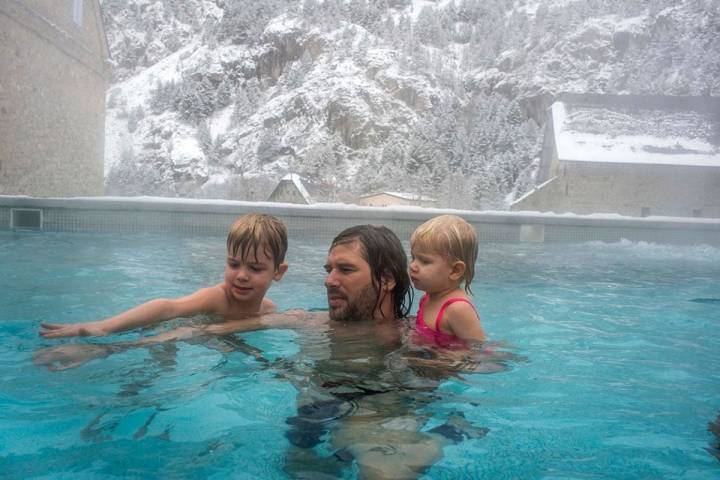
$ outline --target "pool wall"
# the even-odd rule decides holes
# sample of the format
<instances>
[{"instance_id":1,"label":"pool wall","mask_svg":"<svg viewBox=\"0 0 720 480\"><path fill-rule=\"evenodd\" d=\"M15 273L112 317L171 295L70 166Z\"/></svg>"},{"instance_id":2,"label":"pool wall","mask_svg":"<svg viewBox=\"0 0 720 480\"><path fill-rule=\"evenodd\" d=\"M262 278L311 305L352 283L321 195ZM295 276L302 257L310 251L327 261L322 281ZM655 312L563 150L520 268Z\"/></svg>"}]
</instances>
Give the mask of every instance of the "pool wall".
<instances>
[{"instance_id":1,"label":"pool wall","mask_svg":"<svg viewBox=\"0 0 720 480\"><path fill-rule=\"evenodd\" d=\"M30 197L0 196L0 230L25 229L78 232L146 232L206 235L225 235L229 226L237 216L251 212L273 214L284 221L292 235L323 239L331 238L345 227L366 223L385 225L394 230L402 240L407 240L416 226L434 216L445 213L458 214L473 224L481 242L513 243L518 242L574 242L597 241L612 242L624 239L659 243L720 245L720 219L668 217L624 217L617 215L561 215L526 212L485 212L406 207L389 208L334 204L303 205L212 200L197 200L142 197L34 198Z\"/></svg>"}]
</instances>

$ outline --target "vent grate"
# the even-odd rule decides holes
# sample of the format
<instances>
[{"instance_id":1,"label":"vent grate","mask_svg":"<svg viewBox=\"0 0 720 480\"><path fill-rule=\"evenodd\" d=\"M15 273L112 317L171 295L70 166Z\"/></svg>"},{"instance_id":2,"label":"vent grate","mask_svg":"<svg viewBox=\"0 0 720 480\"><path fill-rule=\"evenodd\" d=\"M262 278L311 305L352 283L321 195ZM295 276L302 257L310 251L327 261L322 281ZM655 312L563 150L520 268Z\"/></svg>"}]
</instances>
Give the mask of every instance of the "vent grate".
<instances>
[{"instance_id":1,"label":"vent grate","mask_svg":"<svg viewBox=\"0 0 720 480\"><path fill-rule=\"evenodd\" d=\"M10 228L15 229L30 229L37 230L42 229L43 221L43 214L41 209L11 209L10 222Z\"/></svg>"}]
</instances>

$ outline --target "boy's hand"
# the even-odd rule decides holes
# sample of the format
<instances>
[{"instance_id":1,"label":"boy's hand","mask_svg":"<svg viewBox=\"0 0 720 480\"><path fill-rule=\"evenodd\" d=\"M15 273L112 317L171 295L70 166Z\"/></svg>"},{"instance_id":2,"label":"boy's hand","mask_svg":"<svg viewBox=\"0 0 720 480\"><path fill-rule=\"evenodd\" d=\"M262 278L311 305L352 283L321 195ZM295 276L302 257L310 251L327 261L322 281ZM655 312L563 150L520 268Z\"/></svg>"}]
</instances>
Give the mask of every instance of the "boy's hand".
<instances>
[{"instance_id":1,"label":"boy's hand","mask_svg":"<svg viewBox=\"0 0 720 480\"><path fill-rule=\"evenodd\" d=\"M60 324L44 323L44 321L41 325L40 335L46 338L55 338L77 336L103 336L107 333L93 323Z\"/></svg>"},{"instance_id":2,"label":"boy's hand","mask_svg":"<svg viewBox=\"0 0 720 480\"><path fill-rule=\"evenodd\" d=\"M73 344L66 344L47 348L36 352L33 356L34 365L43 366L52 371L58 371L77 367L93 359L102 358L107 356L114 352L111 345Z\"/></svg>"}]
</instances>

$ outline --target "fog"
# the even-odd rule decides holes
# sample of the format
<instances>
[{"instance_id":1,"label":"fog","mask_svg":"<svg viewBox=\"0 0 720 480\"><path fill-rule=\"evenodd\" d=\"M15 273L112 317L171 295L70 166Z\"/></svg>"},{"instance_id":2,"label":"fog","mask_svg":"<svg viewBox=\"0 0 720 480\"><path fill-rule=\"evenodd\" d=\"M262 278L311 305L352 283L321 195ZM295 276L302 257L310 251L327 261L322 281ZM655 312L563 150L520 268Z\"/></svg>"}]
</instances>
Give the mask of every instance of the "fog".
<instances>
[{"instance_id":1,"label":"fog","mask_svg":"<svg viewBox=\"0 0 720 480\"><path fill-rule=\"evenodd\" d=\"M0 6L2 71L0 194L38 197L129 196L376 205L399 205L476 210L716 218L720 217L720 5L712 1L554 1L546 2L458 0L430 1L168 1L126 0L42 2L12 0ZM298 181L282 183L288 173Z\"/></svg>"}]
</instances>

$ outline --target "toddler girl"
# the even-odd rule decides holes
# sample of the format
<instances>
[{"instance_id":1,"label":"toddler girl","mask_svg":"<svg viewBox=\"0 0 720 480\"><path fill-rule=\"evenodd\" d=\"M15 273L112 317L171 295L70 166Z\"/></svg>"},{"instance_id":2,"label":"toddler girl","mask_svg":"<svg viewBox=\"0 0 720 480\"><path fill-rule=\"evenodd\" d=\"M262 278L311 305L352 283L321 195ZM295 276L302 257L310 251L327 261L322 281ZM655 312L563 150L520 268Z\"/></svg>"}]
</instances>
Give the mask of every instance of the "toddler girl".
<instances>
[{"instance_id":1,"label":"toddler girl","mask_svg":"<svg viewBox=\"0 0 720 480\"><path fill-rule=\"evenodd\" d=\"M426 222L417 228L411 236L411 251L412 259L409 270L411 280L416 288L426 293L421 299L416 321L416 329L421 338L446 348L461 347L467 346L466 341L483 341L485 337L478 314L469 299L470 287L474 274L474 266L478 252L477 240L473 227L456 215L441 215Z\"/></svg>"}]
</instances>

